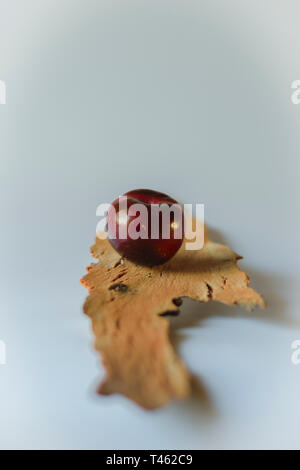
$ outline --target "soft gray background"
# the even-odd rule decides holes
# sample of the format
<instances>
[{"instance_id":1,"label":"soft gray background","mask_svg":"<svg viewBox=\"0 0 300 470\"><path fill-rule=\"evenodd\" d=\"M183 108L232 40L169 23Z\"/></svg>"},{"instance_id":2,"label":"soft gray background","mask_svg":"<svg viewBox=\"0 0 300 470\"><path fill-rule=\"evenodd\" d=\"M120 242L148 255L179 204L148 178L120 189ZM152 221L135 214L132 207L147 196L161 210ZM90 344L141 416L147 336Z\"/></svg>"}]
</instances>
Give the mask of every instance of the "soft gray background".
<instances>
[{"instance_id":1,"label":"soft gray background","mask_svg":"<svg viewBox=\"0 0 300 470\"><path fill-rule=\"evenodd\" d=\"M7 366L0 366L0 448L300 448L300 367L291 363L291 341L300 339L299 284L299 196L300 106L291 104L291 82L300 78L300 3L295 0L197 0L0 0L0 78L7 83L7 104L0 106L1 173L0 177L1 233L1 266L0 337L7 345ZM98 398L93 393L104 372L94 351L90 323L80 312L86 293L78 281L90 260L89 252L96 226L95 206L137 186L162 190L187 203L204 202L207 220L217 240L224 240L245 257L240 264L252 277L253 284L269 301L269 310L250 313L220 305L199 305L186 301L182 316L172 323L175 345L193 373L202 380L205 393L196 393L192 399L149 414L121 397Z\"/></svg>"}]
</instances>

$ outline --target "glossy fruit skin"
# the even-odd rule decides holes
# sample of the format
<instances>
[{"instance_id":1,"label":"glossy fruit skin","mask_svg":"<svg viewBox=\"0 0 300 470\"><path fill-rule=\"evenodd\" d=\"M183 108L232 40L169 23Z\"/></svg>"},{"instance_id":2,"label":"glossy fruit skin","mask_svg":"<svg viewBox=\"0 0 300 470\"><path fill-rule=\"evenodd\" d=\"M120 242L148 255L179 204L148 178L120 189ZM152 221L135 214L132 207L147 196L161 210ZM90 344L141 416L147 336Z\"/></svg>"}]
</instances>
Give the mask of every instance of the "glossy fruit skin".
<instances>
[{"instance_id":1,"label":"glossy fruit skin","mask_svg":"<svg viewBox=\"0 0 300 470\"><path fill-rule=\"evenodd\" d=\"M174 204L179 204L176 200L163 193L147 189L137 189L125 193L128 210L134 204L142 204L147 210L148 223L147 230L147 239L142 238L132 239L128 232L128 227L133 220L138 216L127 216L126 238L120 238L118 222L118 215L120 212L120 202L117 198L111 205L116 211L109 209L107 216L107 228L110 222L116 223L116 232L114 237L108 227L108 239L111 244L120 255L138 264L150 266L160 265L166 262L174 256L181 246L184 237L183 222L183 209L181 218L182 228L182 234L181 238L175 238L173 226L173 217L170 218L170 238L166 239L162 237L162 221L160 216L158 230L159 234L157 239L150 238L152 221L151 216L151 205L167 204L169 207Z\"/></svg>"}]
</instances>

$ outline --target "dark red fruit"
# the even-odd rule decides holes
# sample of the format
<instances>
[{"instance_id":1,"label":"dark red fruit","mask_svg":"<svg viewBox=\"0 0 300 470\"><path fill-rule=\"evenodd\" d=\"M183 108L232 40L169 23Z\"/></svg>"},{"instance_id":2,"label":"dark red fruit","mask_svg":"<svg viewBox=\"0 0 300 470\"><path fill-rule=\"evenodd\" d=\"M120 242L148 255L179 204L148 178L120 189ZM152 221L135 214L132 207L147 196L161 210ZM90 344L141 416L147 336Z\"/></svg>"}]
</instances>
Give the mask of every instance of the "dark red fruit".
<instances>
[{"instance_id":1,"label":"dark red fruit","mask_svg":"<svg viewBox=\"0 0 300 470\"><path fill-rule=\"evenodd\" d=\"M107 226L108 238L111 244L121 256L125 257L134 262L140 264L152 266L162 264L171 259L178 250L182 244L184 235L183 224L183 211L181 206L174 199L163 193L146 189L140 189L126 192L122 197L115 200L108 211L107 216ZM161 209L163 204L169 208L175 204L177 212L175 217L173 210L170 215L166 220L162 215ZM136 204L141 204L143 210L138 212L133 212L137 206L132 207L132 212L130 215L130 207ZM132 238L132 232L134 226L139 235L137 239L136 235ZM156 218L151 213L154 205L158 215ZM127 210L124 212L123 205L126 199ZM165 230L169 231L169 237L165 238L166 235ZM153 238L153 230L156 234L156 238ZM182 229L177 230L180 224Z\"/></svg>"}]
</instances>

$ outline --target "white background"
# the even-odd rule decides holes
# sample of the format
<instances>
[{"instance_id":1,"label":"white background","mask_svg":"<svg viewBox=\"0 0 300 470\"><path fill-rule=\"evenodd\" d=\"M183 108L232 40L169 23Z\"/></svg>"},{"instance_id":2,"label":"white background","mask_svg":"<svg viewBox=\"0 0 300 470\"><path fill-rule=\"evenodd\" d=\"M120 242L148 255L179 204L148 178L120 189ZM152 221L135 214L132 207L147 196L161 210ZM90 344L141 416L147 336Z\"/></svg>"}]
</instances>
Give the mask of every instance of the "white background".
<instances>
[{"instance_id":1,"label":"white background","mask_svg":"<svg viewBox=\"0 0 300 470\"><path fill-rule=\"evenodd\" d=\"M291 363L291 342L299 337L299 150L300 105L291 104L291 82L300 78L300 3L295 0L205 0L101 0L0 0L0 79L7 83L7 105L0 105L0 202L1 208L0 281L0 337L7 345L7 364L0 367L0 448L169 448L198 449L231 448L300 448L300 367ZM90 260L89 249L95 235L97 205L138 186L161 190L186 203L204 202L207 222L215 239L229 244L245 258L239 263L251 276L253 286L267 298L269 309L250 313L216 304L200 305L186 300L180 317L173 321L173 341L192 372L201 380L204 392L195 393L194 398L148 413L122 397L97 397L94 392L104 373L94 349L89 319L80 312L86 293L78 282Z\"/></svg>"}]
</instances>

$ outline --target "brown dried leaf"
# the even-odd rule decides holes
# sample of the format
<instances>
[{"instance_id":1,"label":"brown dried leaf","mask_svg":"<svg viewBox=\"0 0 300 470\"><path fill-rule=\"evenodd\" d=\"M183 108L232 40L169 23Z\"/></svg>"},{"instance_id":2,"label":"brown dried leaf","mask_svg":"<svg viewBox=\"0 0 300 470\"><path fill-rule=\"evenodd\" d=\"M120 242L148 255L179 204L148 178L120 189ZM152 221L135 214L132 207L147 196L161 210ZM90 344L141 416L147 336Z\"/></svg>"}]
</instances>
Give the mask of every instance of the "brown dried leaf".
<instances>
[{"instance_id":1,"label":"brown dried leaf","mask_svg":"<svg viewBox=\"0 0 300 470\"><path fill-rule=\"evenodd\" d=\"M177 312L181 297L187 297L203 302L214 300L230 305L239 304L249 309L256 306L265 307L265 303L261 296L248 286L249 278L237 265L238 256L229 247L211 242L206 235L204 249L197 251L186 251L183 245L174 258L162 266L146 267L137 265L121 258L108 241L97 238L91 249L92 255L100 261L87 267L88 273L82 278L81 283L90 290L84 306L84 312L91 317L93 329L96 338L95 347L101 355L107 374L104 381L99 388L99 393L104 394L121 393L145 408L151 409L163 406L172 399L187 397L191 392L191 377L182 361L178 358L169 341L169 321L161 315L167 312Z\"/></svg>"}]
</instances>

